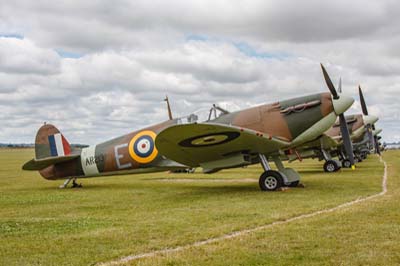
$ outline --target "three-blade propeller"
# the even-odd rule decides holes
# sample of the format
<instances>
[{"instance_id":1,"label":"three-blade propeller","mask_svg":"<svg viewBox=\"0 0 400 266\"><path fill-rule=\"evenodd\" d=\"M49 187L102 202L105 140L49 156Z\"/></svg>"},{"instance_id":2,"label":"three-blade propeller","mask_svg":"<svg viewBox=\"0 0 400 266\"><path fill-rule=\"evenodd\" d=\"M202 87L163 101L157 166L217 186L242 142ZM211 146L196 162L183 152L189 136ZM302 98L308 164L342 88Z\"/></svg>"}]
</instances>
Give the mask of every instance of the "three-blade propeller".
<instances>
[{"instance_id":1,"label":"three-blade propeller","mask_svg":"<svg viewBox=\"0 0 400 266\"><path fill-rule=\"evenodd\" d=\"M366 124L366 128L368 136L370 142L370 146L371 148L375 148L375 153L379 154L380 156L379 142L378 144L377 136L373 136L373 132L371 131L375 130L375 128L374 124L368 124L370 123ZM362 91L360 84L359 86L359 94L362 111L365 116L369 115L368 114L368 110L367 107Z\"/></svg>"},{"instance_id":2,"label":"three-blade propeller","mask_svg":"<svg viewBox=\"0 0 400 266\"><path fill-rule=\"evenodd\" d=\"M340 128L344 147L352 168L354 169L354 157L353 148L351 140L350 135L345 117L343 113L341 113L340 115L339 113ZM322 64L321 65L322 71L327 85L331 93L334 100L336 100L340 98L340 97L335 88L326 70ZM341 80L339 85L341 91Z\"/></svg>"}]
</instances>

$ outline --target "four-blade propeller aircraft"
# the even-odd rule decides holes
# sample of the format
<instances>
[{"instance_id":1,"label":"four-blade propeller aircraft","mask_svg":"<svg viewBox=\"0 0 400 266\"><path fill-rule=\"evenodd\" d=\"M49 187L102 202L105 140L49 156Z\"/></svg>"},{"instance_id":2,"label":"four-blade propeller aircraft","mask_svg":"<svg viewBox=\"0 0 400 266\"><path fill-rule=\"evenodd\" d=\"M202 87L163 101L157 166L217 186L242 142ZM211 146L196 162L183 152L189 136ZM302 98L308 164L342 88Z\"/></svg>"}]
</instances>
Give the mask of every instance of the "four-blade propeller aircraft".
<instances>
[{"instance_id":1,"label":"four-blade propeller aircraft","mask_svg":"<svg viewBox=\"0 0 400 266\"><path fill-rule=\"evenodd\" d=\"M379 131L372 132L375 128L375 124L378 120L377 116L368 115L367 108L362 93L361 88L359 85L360 100L363 111L364 110L363 114L358 114L349 116L345 116L348 126L353 148L353 152L357 162L361 162L374 148L376 153L381 153L375 146L375 138L373 134L379 134ZM330 147L330 152L326 147L320 154L320 160L324 159L326 162L324 165L324 170L328 172L337 171L342 166L348 168L352 166L348 158L349 157L347 151L343 149L342 136L336 127L340 126L336 123L330 130L326 132L326 135L330 137L336 141L335 144ZM331 159L335 156L339 156L341 163L339 163L335 160Z\"/></svg>"},{"instance_id":2,"label":"four-blade propeller aircraft","mask_svg":"<svg viewBox=\"0 0 400 266\"><path fill-rule=\"evenodd\" d=\"M269 191L277 189L282 186L297 186L301 178L295 170L283 166L280 155L292 151L303 144L317 139L333 126L338 117L344 147L352 166L354 163L353 152L346 120L343 114L355 102L352 98L338 94L322 64L321 67L330 93L320 93L263 105L231 113L215 106L211 111L222 111L220 115L211 119L211 112L208 121L198 122L194 114L184 118L172 118L168 101L169 120L125 135L100 144L74 150L57 128L48 124L41 127L37 134L35 142L35 157L23 166L23 170L38 170L45 179L67 179L62 187L65 187L73 179L73 186L77 186L75 180L79 178L120 174L141 173L201 167L205 173L212 173L222 169L238 167L259 163L263 166L264 170L259 179L260 189ZM272 170L268 160L274 161L278 170Z\"/></svg>"}]
</instances>

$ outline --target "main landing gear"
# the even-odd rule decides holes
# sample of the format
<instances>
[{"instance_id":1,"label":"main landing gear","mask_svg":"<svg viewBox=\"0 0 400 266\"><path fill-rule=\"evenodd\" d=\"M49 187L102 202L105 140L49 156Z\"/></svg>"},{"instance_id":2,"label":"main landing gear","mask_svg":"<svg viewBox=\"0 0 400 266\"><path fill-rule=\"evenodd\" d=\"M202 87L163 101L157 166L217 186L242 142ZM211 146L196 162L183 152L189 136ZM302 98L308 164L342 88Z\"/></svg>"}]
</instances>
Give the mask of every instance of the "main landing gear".
<instances>
[{"instance_id":1,"label":"main landing gear","mask_svg":"<svg viewBox=\"0 0 400 266\"><path fill-rule=\"evenodd\" d=\"M58 187L62 189L63 189L67 187L71 180L72 180L72 184L71 188L81 188L82 186L81 182L79 185L76 181L77 179L76 177L72 177L68 179L63 183L64 184Z\"/></svg>"},{"instance_id":2,"label":"main landing gear","mask_svg":"<svg viewBox=\"0 0 400 266\"><path fill-rule=\"evenodd\" d=\"M338 171L341 167L339 165L338 161L334 160L327 160L324 164L324 166L323 167L325 172L334 172Z\"/></svg>"},{"instance_id":3,"label":"main landing gear","mask_svg":"<svg viewBox=\"0 0 400 266\"><path fill-rule=\"evenodd\" d=\"M335 160L332 159L331 155L327 153L324 149L321 149L323 157L325 161L323 168L325 172L329 172L330 173L335 172L341 169L342 165L343 164L339 161Z\"/></svg>"},{"instance_id":4,"label":"main landing gear","mask_svg":"<svg viewBox=\"0 0 400 266\"><path fill-rule=\"evenodd\" d=\"M272 170L267 159L264 154L259 154L260 163L263 167L264 171L261 175L259 179L259 185L261 190L266 191L274 191L279 189L283 186L295 187L299 185L300 177L297 172L290 168L284 168L282 162L278 156L272 157L279 171Z\"/></svg>"},{"instance_id":5,"label":"main landing gear","mask_svg":"<svg viewBox=\"0 0 400 266\"><path fill-rule=\"evenodd\" d=\"M342 163L343 167L347 168L351 168L351 164L350 160L346 159L345 159L341 161L343 162Z\"/></svg>"}]
</instances>

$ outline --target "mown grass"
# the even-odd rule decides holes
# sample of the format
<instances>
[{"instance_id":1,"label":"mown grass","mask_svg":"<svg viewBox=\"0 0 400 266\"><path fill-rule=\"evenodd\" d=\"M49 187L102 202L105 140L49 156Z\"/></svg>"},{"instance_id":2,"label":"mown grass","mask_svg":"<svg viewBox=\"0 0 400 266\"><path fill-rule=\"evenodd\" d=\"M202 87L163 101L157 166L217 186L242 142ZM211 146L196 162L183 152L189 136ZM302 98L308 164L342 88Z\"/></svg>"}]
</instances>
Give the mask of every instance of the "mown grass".
<instances>
[{"instance_id":1,"label":"mown grass","mask_svg":"<svg viewBox=\"0 0 400 266\"><path fill-rule=\"evenodd\" d=\"M22 163L33 157L33 150L2 150L0 152L0 265L87 265L114 259L124 256L188 244L234 231L250 228L329 207L380 191L380 185L383 167L374 156L358 166L357 171L345 170L332 174L323 173L321 163L313 161L291 164L302 175L306 188L297 188L282 192L264 193L259 191L258 180L262 168L258 166L223 171L212 175L194 174L173 174L163 173L106 177L81 180L85 188L79 189L56 189L63 181L46 181L35 172L20 171ZM312 221L310 226L293 224L252 235L247 238L223 242L184 252L177 253L167 257L131 262L142 264L213 265L244 264L262 265L266 263L294 265L303 262L313 262L314 256L329 262L331 258L322 256L330 249L341 250L341 240L329 241L318 228L335 229L335 224L343 223L350 229L357 231L346 212L342 218L327 216L331 219ZM382 208L372 214L380 217L387 208ZM388 152L388 158L398 158L398 154ZM367 224L365 216L360 222ZM336 234L332 233L331 239L336 239ZM314 237L307 240L307 236Z\"/></svg>"},{"instance_id":2,"label":"mown grass","mask_svg":"<svg viewBox=\"0 0 400 266\"><path fill-rule=\"evenodd\" d=\"M388 193L383 196L330 213L255 232L232 240L219 242L179 252L148 259L143 259L126 264L133 265L400 265L400 164L400 151L388 151L383 155L388 164ZM376 158L369 159L368 164Z\"/></svg>"}]
</instances>

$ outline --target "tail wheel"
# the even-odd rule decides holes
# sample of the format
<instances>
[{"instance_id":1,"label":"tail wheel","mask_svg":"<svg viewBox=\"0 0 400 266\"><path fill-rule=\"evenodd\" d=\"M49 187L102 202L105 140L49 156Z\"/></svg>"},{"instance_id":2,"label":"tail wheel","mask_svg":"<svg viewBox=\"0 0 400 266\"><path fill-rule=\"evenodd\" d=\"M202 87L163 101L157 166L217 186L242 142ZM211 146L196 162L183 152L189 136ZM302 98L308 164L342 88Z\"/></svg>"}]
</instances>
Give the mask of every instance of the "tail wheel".
<instances>
[{"instance_id":1,"label":"tail wheel","mask_svg":"<svg viewBox=\"0 0 400 266\"><path fill-rule=\"evenodd\" d=\"M326 161L323 167L325 172L334 172L340 169L336 161L332 160L327 160L329 161Z\"/></svg>"},{"instance_id":2,"label":"tail wheel","mask_svg":"<svg viewBox=\"0 0 400 266\"><path fill-rule=\"evenodd\" d=\"M260 176L259 181L259 185L261 190L264 191L274 191L282 187L283 183L283 179L280 173L276 171L271 170L267 170L269 171L266 171Z\"/></svg>"}]
</instances>

